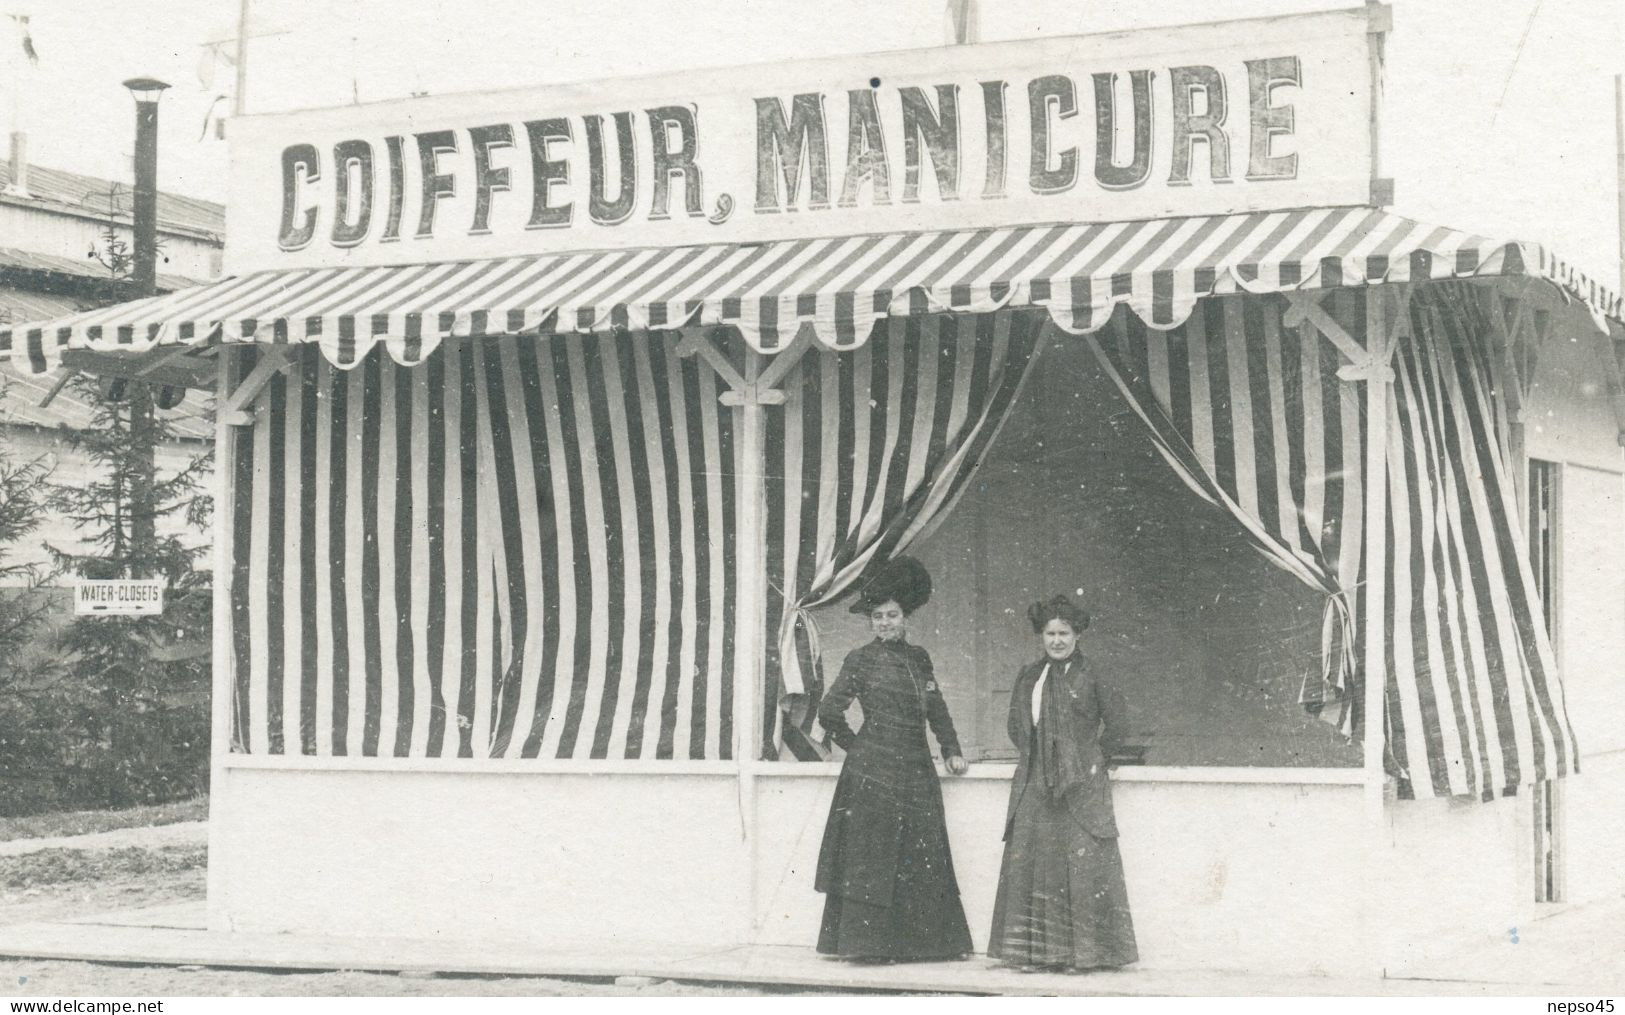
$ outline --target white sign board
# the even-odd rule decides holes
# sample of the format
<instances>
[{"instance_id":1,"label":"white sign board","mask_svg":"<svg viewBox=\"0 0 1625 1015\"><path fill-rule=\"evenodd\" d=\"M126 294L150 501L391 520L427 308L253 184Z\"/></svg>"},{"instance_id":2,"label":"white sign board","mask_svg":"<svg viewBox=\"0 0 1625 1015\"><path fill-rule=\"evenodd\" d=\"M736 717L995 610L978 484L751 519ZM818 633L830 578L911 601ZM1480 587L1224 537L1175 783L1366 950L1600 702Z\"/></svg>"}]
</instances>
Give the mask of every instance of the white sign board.
<instances>
[{"instance_id":1,"label":"white sign board","mask_svg":"<svg viewBox=\"0 0 1625 1015\"><path fill-rule=\"evenodd\" d=\"M229 271L430 262L591 249L664 246L1031 223L1106 221L1368 203L1372 186L1370 24L1357 9L1124 33L938 48L494 93L443 96L240 119L231 124L232 166L227 254Z\"/></svg>"},{"instance_id":2,"label":"white sign board","mask_svg":"<svg viewBox=\"0 0 1625 1015\"><path fill-rule=\"evenodd\" d=\"M164 582L157 579L126 579L122 580L80 580L74 588L75 615L157 615L163 613Z\"/></svg>"}]
</instances>

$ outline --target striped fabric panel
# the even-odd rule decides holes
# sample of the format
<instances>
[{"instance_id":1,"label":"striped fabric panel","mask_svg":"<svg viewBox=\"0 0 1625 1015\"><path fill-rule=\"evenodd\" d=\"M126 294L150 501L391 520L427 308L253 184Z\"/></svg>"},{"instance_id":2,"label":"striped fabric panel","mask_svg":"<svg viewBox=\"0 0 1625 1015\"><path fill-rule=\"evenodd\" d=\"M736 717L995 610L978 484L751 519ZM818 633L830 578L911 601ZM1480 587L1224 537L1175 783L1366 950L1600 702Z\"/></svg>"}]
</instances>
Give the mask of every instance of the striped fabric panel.
<instances>
[{"instance_id":1,"label":"striped fabric panel","mask_svg":"<svg viewBox=\"0 0 1625 1015\"><path fill-rule=\"evenodd\" d=\"M864 347L848 353L807 353L785 381L786 405L767 410L764 438L766 483L768 688L763 714L764 754L810 760L820 756L813 719L822 688L822 666L816 627L806 612L847 594L868 565L906 551L948 513L985 456L1030 370L1045 317L1039 312L892 319Z\"/></svg>"},{"instance_id":2,"label":"striped fabric panel","mask_svg":"<svg viewBox=\"0 0 1625 1015\"><path fill-rule=\"evenodd\" d=\"M734 559L736 446L733 412L718 409L719 384L707 366L675 355L675 335L606 340L578 337L458 343L408 370L376 351L354 371L337 371L311 348L261 393L256 426L234 431L234 505L225 537L232 546L230 639L234 664L233 749L244 753L398 757L730 758L737 578Z\"/></svg>"},{"instance_id":3,"label":"striped fabric panel","mask_svg":"<svg viewBox=\"0 0 1625 1015\"><path fill-rule=\"evenodd\" d=\"M501 757L726 759L732 756L737 580L735 555L736 411L719 407L720 382L703 362L676 356L676 334L659 332L609 337L503 338L472 343L484 462L498 595L500 675L494 697L490 754Z\"/></svg>"},{"instance_id":4,"label":"striped fabric panel","mask_svg":"<svg viewBox=\"0 0 1625 1015\"><path fill-rule=\"evenodd\" d=\"M1491 329L1482 304L1454 285L1419 288L1412 300L1411 335L1398 347L1389 421L1390 522L1387 632L1392 650L1387 695L1390 753L1397 767L1402 796L1474 796L1487 800L1538 780L1553 779L1578 770L1576 746L1521 534L1512 459L1502 438L1486 344L1477 338Z\"/></svg>"},{"instance_id":5,"label":"striped fabric panel","mask_svg":"<svg viewBox=\"0 0 1625 1015\"><path fill-rule=\"evenodd\" d=\"M233 563L228 594L234 683L233 749L245 753L402 757L481 757L488 752L481 719L492 708L493 672L477 650L493 639L493 617L480 607L492 594L478 516L478 454L474 407L478 386L474 349L463 346L410 372L377 355L349 373L336 371L313 349L299 351L293 369L274 378L259 396L257 425L233 430L233 503L221 538L229 541ZM234 367L244 375L252 368L252 352Z\"/></svg>"},{"instance_id":6,"label":"striped fabric panel","mask_svg":"<svg viewBox=\"0 0 1625 1015\"><path fill-rule=\"evenodd\" d=\"M1121 222L1034 225L700 246L540 254L467 262L264 271L147 300L12 329L0 328L0 351L28 373L52 370L66 347L138 352L155 344L200 342L217 335L226 342L316 343L336 366L353 367L379 343L398 364L417 363L447 337L493 334L599 332L673 329L688 324L737 326L752 347L768 353L785 347L805 323L832 349L852 349L867 341L875 322L885 317L1043 307L1063 329L1082 334L1098 329L1122 303L1155 328L1181 325L1198 301L1211 296L1500 275L1535 275L1584 303L1601 328L1624 313L1620 297L1538 246L1497 241L1359 206Z\"/></svg>"},{"instance_id":7,"label":"striped fabric panel","mask_svg":"<svg viewBox=\"0 0 1625 1015\"><path fill-rule=\"evenodd\" d=\"M1196 494L1229 512L1267 559L1326 596L1322 670L1304 681L1303 703L1348 734L1357 727L1360 699L1353 686L1359 645L1355 611L1344 590L1357 588L1361 568L1363 431L1359 388L1337 379L1338 355L1308 326L1292 330L1281 323L1286 301L1277 298L1227 297L1203 300L1184 324L1165 331L1150 328L1137 316L1120 310L1106 328L1086 340L1153 438L1161 454ZM1329 310L1354 333L1363 334L1363 297L1345 290L1331 297Z\"/></svg>"}]
</instances>

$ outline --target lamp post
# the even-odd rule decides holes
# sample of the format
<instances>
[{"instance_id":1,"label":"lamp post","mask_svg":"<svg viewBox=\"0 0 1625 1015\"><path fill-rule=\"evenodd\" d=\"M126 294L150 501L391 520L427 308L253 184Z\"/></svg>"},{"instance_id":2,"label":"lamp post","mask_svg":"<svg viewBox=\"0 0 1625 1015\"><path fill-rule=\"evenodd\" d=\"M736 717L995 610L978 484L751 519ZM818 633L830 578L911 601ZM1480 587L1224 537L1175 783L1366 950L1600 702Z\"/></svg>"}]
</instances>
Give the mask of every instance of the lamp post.
<instances>
[{"instance_id":1,"label":"lamp post","mask_svg":"<svg viewBox=\"0 0 1625 1015\"><path fill-rule=\"evenodd\" d=\"M135 99L137 115L134 166L135 183L133 217L134 238L133 281L137 299L156 295L157 130L158 122L158 101L168 84L153 78L133 78L122 82Z\"/></svg>"},{"instance_id":2,"label":"lamp post","mask_svg":"<svg viewBox=\"0 0 1625 1015\"><path fill-rule=\"evenodd\" d=\"M136 134L134 163L133 252L132 280L136 299L157 295L157 136L159 99L169 84L156 79L143 77L123 81L136 102ZM138 380L126 385L132 442L139 451L130 490L130 533L137 556L149 551L156 539L155 458L153 446L154 400L150 385ZM145 574L129 577L153 577Z\"/></svg>"}]
</instances>

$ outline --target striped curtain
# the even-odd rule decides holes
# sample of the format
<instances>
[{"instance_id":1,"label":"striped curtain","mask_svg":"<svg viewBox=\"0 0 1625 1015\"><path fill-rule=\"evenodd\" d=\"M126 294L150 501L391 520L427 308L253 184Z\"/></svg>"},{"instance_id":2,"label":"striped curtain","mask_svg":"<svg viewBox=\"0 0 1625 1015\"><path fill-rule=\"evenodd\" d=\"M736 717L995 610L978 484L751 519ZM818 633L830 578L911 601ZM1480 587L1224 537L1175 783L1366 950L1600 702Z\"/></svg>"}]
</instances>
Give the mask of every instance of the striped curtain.
<instances>
[{"instance_id":1,"label":"striped curtain","mask_svg":"<svg viewBox=\"0 0 1625 1015\"><path fill-rule=\"evenodd\" d=\"M484 465L497 613L502 622L490 752L509 757L726 759L731 757L736 609L735 514L737 465L734 411L719 406L720 384L708 365L676 356L677 335L667 332L487 339L474 342Z\"/></svg>"},{"instance_id":2,"label":"striped curtain","mask_svg":"<svg viewBox=\"0 0 1625 1015\"><path fill-rule=\"evenodd\" d=\"M1255 546L1269 559L1324 596L1321 669L1304 681L1302 700L1306 707L1351 736L1359 723L1360 694L1353 693L1361 636L1349 590L1358 589L1363 529L1363 411L1359 388L1338 379L1339 355L1308 325L1292 330L1281 322L1287 303L1279 296L1228 296L1201 300L1183 324L1168 330L1153 329L1122 307L1105 326L1085 339L1152 436L1156 447L1192 491L1237 519ZM1363 296L1344 290L1327 297L1328 310L1353 334L1363 334Z\"/></svg>"},{"instance_id":3,"label":"striped curtain","mask_svg":"<svg viewBox=\"0 0 1625 1015\"><path fill-rule=\"evenodd\" d=\"M336 371L313 345L292 349L293 369L274 378L259 396L255 426L233 428L232 499L220 537L231 547L229 639L234 662L233 750L247 753L408 757L484 757L495 699L491 665L497 633L485 532L478 517L478 435L474 409L480 384L472 347L466 343L414 369L401 368L377 350L351 372ZM239 379L250 371L257 352L245 350L235 357Z\"/></svg>"},{"instance_id":4,"label":"striped curtain","mask_svg":"<svg viewBox=\"0 0 1625 1015\"><path fill-rule=\"evenodd\" d=\"M1415 288L1409 332L1398 347L1388 422L1388 522L1385 710L1386 760L1402 797L1470 796L1486 799L1577 770L1575 744L1523 543L1501 403L1494 392L1483 307L1454 282ZM1123 310L1088 341L1166 458L1191 489L1238 520L1264 555L1326 596L1322 671L1305 684L1303 703L1351 735L1362 729L1363 595L1363 409L1360 385L1337 380L1338 357L1307 324L1294 333L1282 325L1283 298L1251 296L1203 299L1185 325L1159 332ZM1364 335L1363 294L1342 289L1328 296L1326 307L1351 335Z\"/></svg>"},{"instance_id":5,"label":"striped curtain","mask_svg":"<svg viewBox=\"0 0 1625 1015\"><path fill-rule=\"evenodd\" d=\"M223 536L232 548L229 600L234 671L233 750L250 753L400 757L727 758L731 755L734 609L734 424L709 367L676 357L674 335L484 339L446 344L419 366L402 367L376 348L350 371L334 369L313 345L294 348L295 367L259 394L255 426L234 429L234 497ZM234 369L246 377L254 352L244 352Z\"/></svg>"},{"instance_id":6,"label":"striped curtain","mask_svg":"<svg viewBox=\"0 0 1625 1015\"><path fill-rule=\"evenodd\" d=\"M1386 703L1389 750L1403 796L1475 796L1487 800L1526 784L1578 771L1576 746L1521 531L1512 457L1489 358L1487 310L1458 282L1417 287L1411 307L1411 336L1398 347L1388 427L1389 517L1387 638L1391 647Z\"/></svg>"},{"instance_id":7,"label":"striped curtain","mask_svg":"<svg viewBox=\"0 0 1625 1015\"><path fill-rule=\"evenodd\" d=\"M823 755L814 719L823 685L818 631L808 612L844 596L871 562L889 559L928 534L951 508L984 457L1028 374L1046 316L1043 311L891 318L881 323L866 344L851 352L809 351L786 379L787 400L782 409L768 408L765 429L768 660L762 756L815 760Z\"/></svg>"}]
</instances>

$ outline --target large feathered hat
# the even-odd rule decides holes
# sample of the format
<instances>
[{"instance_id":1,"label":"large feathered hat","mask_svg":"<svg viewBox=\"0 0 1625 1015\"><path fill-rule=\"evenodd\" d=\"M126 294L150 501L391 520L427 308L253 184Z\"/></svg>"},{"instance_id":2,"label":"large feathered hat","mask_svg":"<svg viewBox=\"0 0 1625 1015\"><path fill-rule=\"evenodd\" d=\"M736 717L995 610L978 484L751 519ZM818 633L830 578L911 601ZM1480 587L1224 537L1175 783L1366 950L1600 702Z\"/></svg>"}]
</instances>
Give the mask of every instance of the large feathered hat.
<instances>
[{"instance_id":1,"label":"large feathered hat","mask_svg":"<svg viewBox=\"0 0 1625 1015\"><path fill-rule=\"evenodd\" d=\"M932 592L932 580L926 568L915 558L902 556L870 568L869 572L860 581L857 596L849 608L852 613L867 613L876 607L890 601L896 601L905 615L912 613L928 601Z\"/></svg>"}]
</instances>

